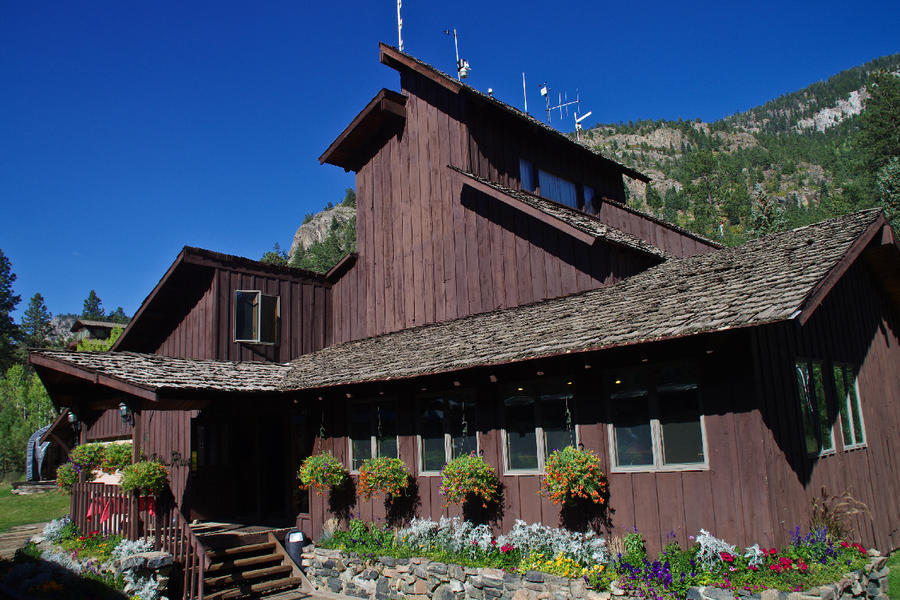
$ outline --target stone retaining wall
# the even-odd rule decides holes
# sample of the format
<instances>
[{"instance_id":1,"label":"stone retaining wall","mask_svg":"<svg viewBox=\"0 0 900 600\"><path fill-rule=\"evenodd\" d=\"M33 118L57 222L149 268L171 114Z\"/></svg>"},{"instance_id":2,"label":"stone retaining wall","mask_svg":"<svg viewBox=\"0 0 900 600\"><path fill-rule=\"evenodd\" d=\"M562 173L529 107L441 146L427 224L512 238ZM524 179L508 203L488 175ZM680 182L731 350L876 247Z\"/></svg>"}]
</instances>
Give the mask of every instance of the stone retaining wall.
<instances>
[{"instance_id":1,"label":"stone retaining wall","mask_svg":"<svg viewBox=\"0 0 900 600\"><path fill-rule=\"evenodd\" d=\"M520 575L493 568L473 568L436 562L421 558L399 559L388 557L369 558L310 546L304 549L302 567L307 577L318 590L344 594L348 596L378 600L404 599L409 600L563 600L568 599L591 600L642 600L628 598L622 590L596 591L587 589L582 579L569 579L535 571ZM839 582L802 592L789 593L772 590L752 595L740 591L739 596L751 600L888 600L886 557L871 556L870 562L864 570L850 573ZM733 600L734 596L730 591L712 587L701 587L688 590L687 600Z\"/></svg>"}]
</instances>

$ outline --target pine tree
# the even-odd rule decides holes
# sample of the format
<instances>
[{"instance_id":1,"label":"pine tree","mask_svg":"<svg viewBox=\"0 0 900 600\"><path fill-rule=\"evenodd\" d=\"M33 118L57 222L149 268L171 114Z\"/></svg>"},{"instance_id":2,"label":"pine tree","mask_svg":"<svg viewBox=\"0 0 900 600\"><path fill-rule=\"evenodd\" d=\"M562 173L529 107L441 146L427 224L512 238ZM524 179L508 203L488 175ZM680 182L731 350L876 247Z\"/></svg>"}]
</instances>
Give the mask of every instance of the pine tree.
<instances>
[{"instance_id":1,"label":"pine tree","mask_svg":"<svg viewBox=\"0 0 900 600\"><path fill-rule=\"evenodd\" d=\"M284 266L288 264L288 254L281 248L279 243L275 242L272 250L268 251L261 257L260 261L266 263L274 265Z\"/></svg>"},{"instance_id":2,"label":"pine tree","mask_svg":"<svg viewBox=\"0 0 900 600\"><path fill-rule=\"evenodd\" d=\"M24 342L26 346L36 348L48 346L48 337L52 330L51 321L52 315L46 306L43 296L39 293L35 293L23 315L21 323L21 328Z\"/></svg>"},{"instance_id":3,"label":"pine tree","mask_svg":"<svg viewBox=\"0 0 900 600\"><path fill-rule=\"evenodd\" d=\"M15 360L15 345L21 338L21 332L14 322L11 314L22 298L13 293L12 284L16 280L16 276L11 270L10 262L1 249L0 251L0 373L4 372Z\"/></svg>"},{"instance_id":4,"label":"pine tree","mask_svg":"<svg viewBox=\"0 0 900 600\"><path fill-rule=\"evenodd\" d=\"M104 320L106 317L105 311L102 307L102 301L93 289L92 289L83 304L83 311L81 317L82 319L97 320Z\"/></svg>"},{"instance_id":5,"label":"pine tree","mask_svg":"<svg viewBox=\"0 0 900 600\"><path fill-rule=\"evenodd\" d=\"M760 184L756 184L752 201L748 232L752 237L758 237L779 231L786 227L786 221L784 215L784 209L778 199L770 198Z\"/></svg>"},{"instance_id":6,"label":"pine tree","mask_svg":"<svg viewBox=\"0 0 900 600\"><path fill-rule=\"evenodd\" d=\"M123 307L119 306L116 310L111 313L107 316L107 320L114 323L127 324L130 322L130 319L125 312Z\"/></svg>"}]
</instances>

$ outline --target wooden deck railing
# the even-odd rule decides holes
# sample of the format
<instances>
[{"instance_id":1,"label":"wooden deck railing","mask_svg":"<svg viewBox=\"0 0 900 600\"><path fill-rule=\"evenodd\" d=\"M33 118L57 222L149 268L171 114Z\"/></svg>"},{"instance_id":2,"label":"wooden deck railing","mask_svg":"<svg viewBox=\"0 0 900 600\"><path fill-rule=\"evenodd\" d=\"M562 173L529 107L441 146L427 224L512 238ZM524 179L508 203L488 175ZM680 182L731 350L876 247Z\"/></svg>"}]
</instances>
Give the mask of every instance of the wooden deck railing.
<instances>
[{"instance_id":1,"label":"wooden deck railing","mask_svg":"<svg viewBox=\"0 0 900 600\"><path fill-rule=\"evenodd\" d=\"M203 546L173 500L171 492L156 496L139 496L123 492L119 486L96 483L75 483L71 490L70 510L74 522L83 533L88 534L97 531L107 535L117 534L132 540L143 538L152 538L155 549L170 553L183 570L182 595L183 600L204 599L204 575L210 561Z\"/></svg>"}]
</instances>

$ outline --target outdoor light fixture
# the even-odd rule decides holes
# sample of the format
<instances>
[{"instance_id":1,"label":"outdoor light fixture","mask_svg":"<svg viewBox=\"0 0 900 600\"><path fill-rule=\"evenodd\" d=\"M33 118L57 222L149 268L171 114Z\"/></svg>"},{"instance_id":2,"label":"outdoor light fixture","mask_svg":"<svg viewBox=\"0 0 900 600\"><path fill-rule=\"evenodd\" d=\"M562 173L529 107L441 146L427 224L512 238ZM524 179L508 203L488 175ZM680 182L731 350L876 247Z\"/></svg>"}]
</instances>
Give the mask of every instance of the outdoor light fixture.
<instances>
[{"instance_id":1,"label":"outdoor light fixture","mask_svg":"<svg viewBox=\"0 0 900 600\"><path fill-rule=\"evenodd\" d=\"M133 412L125 402L120 402L119 407L118 405L120 415L124 424L134 425L134 416Z\"/></svg>"},{"instance_id":2,"label":"outdoor light fixture","mask_svg":"<svg viewBox=\"0 0 900 600\"><path fill-rule=\"evenodd\" d=\"M76 434L80 431L80 422L77 416L74 412L70 410L67 416L68 421L71 425Z\"/></svg>"}]
</instances>

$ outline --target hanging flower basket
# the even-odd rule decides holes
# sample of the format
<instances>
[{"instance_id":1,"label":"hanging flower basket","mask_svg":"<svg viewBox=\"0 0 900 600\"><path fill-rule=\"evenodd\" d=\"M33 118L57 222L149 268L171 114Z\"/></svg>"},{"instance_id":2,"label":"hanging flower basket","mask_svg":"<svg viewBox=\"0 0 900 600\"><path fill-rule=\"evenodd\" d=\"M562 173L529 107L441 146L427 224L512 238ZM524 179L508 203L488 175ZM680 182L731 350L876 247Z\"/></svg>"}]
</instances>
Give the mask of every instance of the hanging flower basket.
<instances>
[{"instance_id":1,"label":"hanging flower basket","mask_svg":"<svg viewBox=\"0 0 900 600\"><path fill-rule=\"evenodd\" d=\"M297 476L300 489L312 489L319 495L323 495L330 489L339 487L344 484L348 477L348 473L339 460L328 451L307 457L300 466Z\"/></svg>"},{"instance_id":2,"label":"hanging flower basket","mask_svg":"<svg viewBox=\"0 0 900 600\"><path fill-rule=\"evenodd\" d=\"M136 492L142 494L157 494L165 488L168 482L168 470L166 466L155 460L149 460L128 465L123 468L120 486L124 492Z\"/></svg>"},{"instance_id":3,"label":"hanging flower basket","mask_svg":"<svg viewBox=\"0 0 900 600\"><path fill-rule=\"evenodd\" d=\"M473 452L467 455L459 456L448 463L441 472L442 479L439 492L446 500L445 506L450 503L460 504L472 499L479 499L485 509L489 503L496 502L499 498L499 480L493 468L485 462L483 458Z\"/></svg>"},{"instance_id":4,"label":"hanging flower basket","mask_svg":"<svg viewBox=\"0 0 900 600\"><path fill-rule=\"evenodd\" d=\"M380 494L391 497L399 494L409 486L410 477L402 460L398 458L377 457L364 460L359 469L359 482L357 488L357 494L364 500Z\"/></svg>"},{"instance_id":5,"label":"hanging flower basket","mask_svg":"<svg viewBox=\"0 0 900 600\"><path fill-rule=\"evenodd\" d=\"M571 504L581 500L587 500L595 504L605 504L608 492L607 476L602 472L600 459L591 449L584 450L569 446L552 452L546 461L545 470L540 492L555 504Z\"/></svg>"}]
</instances>

